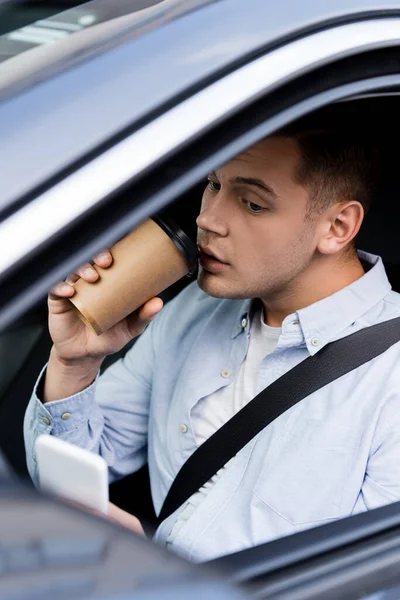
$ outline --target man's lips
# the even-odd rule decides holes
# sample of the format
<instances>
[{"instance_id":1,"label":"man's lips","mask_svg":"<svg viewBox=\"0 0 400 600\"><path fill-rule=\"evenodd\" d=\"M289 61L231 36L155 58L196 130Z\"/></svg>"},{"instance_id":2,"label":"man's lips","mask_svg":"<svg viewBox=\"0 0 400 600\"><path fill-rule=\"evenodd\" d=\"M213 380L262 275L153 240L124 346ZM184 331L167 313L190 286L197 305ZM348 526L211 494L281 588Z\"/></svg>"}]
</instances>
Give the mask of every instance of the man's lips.
<instances>
[{"instance_id":1,"label":"man's lips","mask_svg":"<svg viewBox=\"0 0 400 600\"><path fill-rule=\"evenodd\" d=\"M214 273L219 273L229 268L229 264L223 261L212 252L209 248L199 247L200 253L200 265L207 271Z\"/></svg>"},{"instance_id":2,"label":"man's lips","mask_svg":"<svg viewBox=\"0 0 400 600\"><path fill-rule=\"evenodd\" d=\"M222 263L223 264L228 264L221 257L208 247L199 245L200 255L205 254L206 258L210 258Z\"/></svg>"}]
</instances>

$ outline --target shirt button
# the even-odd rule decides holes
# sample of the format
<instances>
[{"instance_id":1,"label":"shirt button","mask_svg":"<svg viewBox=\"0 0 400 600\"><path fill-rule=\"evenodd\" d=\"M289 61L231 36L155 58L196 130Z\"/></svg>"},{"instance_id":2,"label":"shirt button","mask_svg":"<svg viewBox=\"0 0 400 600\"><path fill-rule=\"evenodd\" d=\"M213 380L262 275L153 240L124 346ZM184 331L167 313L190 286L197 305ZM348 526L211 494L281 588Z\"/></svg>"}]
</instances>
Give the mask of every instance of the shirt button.
<instances>
[{"instance_id":1,"label":"shirt button","mask_svg":"<svg viewBox=\"0 0 400 600\"><path fill-rule=\"evenodd\" d=\"M37 461L36 455L34 453L32 457L34 463L38 462Z\"/></svg>"},{"instance_id":2,"label":"shirt button","mask_svg":"<svg viewBox=\"0 0 400 600\"><path fill-rule=\"evenodd\" d=\"M181 433L185 433L189 430L188 429L187 425L182 423L182 424L179 425L179 429Z\"/></svg>"},{"instance_id":3,"label":"shirt button","mask_svg":"<svg viewBox=\"0 0 400 600\"><path fill-rule=\"evenodd\" d=\"M221 370L221 375L223 378L227 378L229 377L231 373L230 370L223 370L222 372Z\"/></svg>"},{"instance_id":4,"label":"shirt button","mask_svg":"<svg viewBox=\"0 0 400 600\"><path fill-rule=\"evenodd\" d=\"M243 318L241 322L241 327L244 328L247 326L247 319L245 318Z\"/></svg>"},{"instance_id":5,"label":"shirt button","mask_svg":"<svg viewBox=\"0 0 400 600\"><path fill-rule=\"evenodd\" d=\"M42 416L42 420L45 425L50 425L51 423L50 419L46 416Z\"/></svg>"},{"instance_id":6,"label":"shirt button","mask_svg":"<svg viewBox=\"0 0 400 600\"><path fill-rule=\"evenodd\" d=\"M316 338L312 338L311 343L314 346L318 346L319 344L319 340Z\"/></svg>"},{"instance_id":7,"label":"shirt button","mask_svg":"<svg viewBox=\"0 0 400 600\"><path fill-rule=\"evenodd\" d=\"M66 412L61 415L61 419L66 420L70 419L71 415L71 413L67 412Z\"/></svg>"}]
</instances>

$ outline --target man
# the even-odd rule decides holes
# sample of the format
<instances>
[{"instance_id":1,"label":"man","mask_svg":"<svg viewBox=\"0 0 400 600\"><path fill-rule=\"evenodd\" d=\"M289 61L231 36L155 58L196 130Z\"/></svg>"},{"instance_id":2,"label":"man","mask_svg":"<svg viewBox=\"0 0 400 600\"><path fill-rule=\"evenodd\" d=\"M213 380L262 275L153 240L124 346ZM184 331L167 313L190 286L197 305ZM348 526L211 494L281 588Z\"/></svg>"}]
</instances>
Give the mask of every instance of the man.
<instances>
[{"instance_id":1,"label":"man","mask_svg":"<svg viewBox=\"0 0 400 600\"><path fill-rule=\"evenodd\" d=\"M162 307L161 299L154 299L108 332L97 338L83 325L65 299L73 295L71 284L79 276L94 282L98 276L88 264L49 294L49 326L54 343L46 370L40 378L27 409L24 432L31 475L37 481L33 447L37 434L50 433L100 454L108 461L111 480L135 471L148 461L155 509L158 513L177 472L196 448L265 387L330 342L365 327L400 315L400 296L391 290L380 258L357 252L354 245L377 178L377 150L369 141L346 127L331 132L308 120L260 142L210 174L197 223L201 254L198 280L167 305L130 350L98 379L96 374L104 358L141 333ZM218 474L159 527L154 539L192 560L203 561L400 499L400 387L399 348L397 344L381 356L304 399L273 422L244 447ZM107 251L93 262L106 268L113 260Z\"/></svg>"}]
</instances>

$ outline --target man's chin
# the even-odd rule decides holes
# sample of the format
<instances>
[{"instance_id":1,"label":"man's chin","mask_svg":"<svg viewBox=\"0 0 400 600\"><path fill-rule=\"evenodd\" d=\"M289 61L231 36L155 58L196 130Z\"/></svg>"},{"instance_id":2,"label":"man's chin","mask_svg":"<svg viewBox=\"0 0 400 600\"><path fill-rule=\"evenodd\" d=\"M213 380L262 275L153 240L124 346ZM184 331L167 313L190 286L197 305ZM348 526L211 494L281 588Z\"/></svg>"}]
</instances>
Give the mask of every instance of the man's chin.
<instances>
[{"instance_id":1,"label":"man's chin","mask_svg":"<svg viewBox=\"0 0 400 600\"><path fill-rule=\"evenodd\" d=\"M198 284L201 290L213 297L220 298L225 298L227 297L223 289L224 287L220 279L215 275L205 270L200 266L199 269L197 279Z\"/></svg>"},{"instance_id":2,"label":"man's chin","mask_svg":"<svg viewBox=\"0 0 400 600\"><path fill-rule=\"evenodd\" d=\"M200 289L212 297L227 299L242 299L247 297L233 290L228 281L219 274L213 274L200 267L199 270L197 280Z\"/></svg>"}]
</instances>

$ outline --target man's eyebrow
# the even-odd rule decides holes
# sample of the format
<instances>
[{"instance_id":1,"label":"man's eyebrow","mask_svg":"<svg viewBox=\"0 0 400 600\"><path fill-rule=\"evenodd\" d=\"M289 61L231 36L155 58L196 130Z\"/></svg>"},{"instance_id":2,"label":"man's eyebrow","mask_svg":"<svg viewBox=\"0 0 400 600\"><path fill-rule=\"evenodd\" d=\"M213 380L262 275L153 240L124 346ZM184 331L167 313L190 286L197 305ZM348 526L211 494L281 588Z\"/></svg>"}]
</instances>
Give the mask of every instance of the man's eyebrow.
<instances>
[{"instance_id":1,"label":"man's eyebrow","mask_svg":"<svg viewBox=\"0 0 400 600\"><path fill-rule=\"evenodd\" d=\"M236 184L252 185L257 187L267 192L271 196L278 199L278 196L274 190L267 184L262 180L257 178L239 177L232 178L231 183Z\"/></svg>"}]
</instances>

